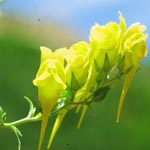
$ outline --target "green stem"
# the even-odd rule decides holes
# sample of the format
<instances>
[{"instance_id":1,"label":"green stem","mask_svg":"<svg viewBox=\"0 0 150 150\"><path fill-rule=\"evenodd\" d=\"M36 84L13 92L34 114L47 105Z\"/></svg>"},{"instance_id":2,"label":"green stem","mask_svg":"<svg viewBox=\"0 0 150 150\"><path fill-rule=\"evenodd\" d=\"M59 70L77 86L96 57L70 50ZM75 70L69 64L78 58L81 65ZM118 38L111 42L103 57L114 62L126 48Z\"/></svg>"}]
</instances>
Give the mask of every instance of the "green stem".
<instances>
[{"instance_id":1,"label":"green stem","mask_svg":"<svg viewBox=\"0 0 150 150\"><path fill-rule=\"evenodd\" d=\"M42 115L43 114L39 113L37 115L31 118L25 118L9 123L5 123L4 122L3 127L7 127L5 128L12 126L17 126L25 123L38 121L42 119Z\"/></svg>"}]
</instances>

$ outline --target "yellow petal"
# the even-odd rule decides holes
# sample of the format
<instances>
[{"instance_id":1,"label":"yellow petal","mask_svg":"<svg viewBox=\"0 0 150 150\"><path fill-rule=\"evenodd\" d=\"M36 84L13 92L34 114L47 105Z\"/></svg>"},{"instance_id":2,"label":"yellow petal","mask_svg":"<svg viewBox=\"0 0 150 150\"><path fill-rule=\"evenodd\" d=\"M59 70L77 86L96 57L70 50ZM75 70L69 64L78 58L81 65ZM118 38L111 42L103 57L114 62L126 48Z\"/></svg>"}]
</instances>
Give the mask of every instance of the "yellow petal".
<instances>
[{"instance_id":1,"label":"yellow petal","mask_svg":"<svg viewBox=\"0 0 150 150\"><path fill-rule=\"evenodd\" d=\"M121 34L125 32L126 30L126 22L121 12L119 12L120 25L121 33Z\"/></svg>"},{"instance_id":2,"label":"yellow petal","mask_svg":"<svg viewBox=\"0 0 150 150\"><path fill-rule=\"evenodd\" d=\"M46 60L50 58L51 58L52 54L52 53L51 49L50 49L46 47L41 46L40 48L41 52L41 63L42 63Z\"/></svg>"},{"instance_id":3,"label":"yellow petal","mask_svg":"<svg viewBox=\"0 0 150 150\"><path fill-rule=\"evenodd\" d=\"M83 85L87 77L87 73L89 68L89 61L90 63L89 56L89 46L86 42L82 42L82 41L77 43L72 46L71 47L68 51L67 56L66 54L65 58L67 62L67 64L65 68L65 71L67 83L69 86L73 86L71 84L71 80L73 79L73 75L72 77L73 74L76 80L79 84L81 86ZM72 88L76 88L78 87L74 87Z\"/></svg>"},{"instance_id":4,"label":"yellow petal","mask_svg":"<svg viewBox=\"0 0 150 150\"><path fill-rule=\"evenodd\" d=\"M126 39L135 34L144 32L146 29L147 28L143 25L140 25L140 23L135 23L130 26L125 34L125 35L124 39Z\"/></svg>"}]
</instances>

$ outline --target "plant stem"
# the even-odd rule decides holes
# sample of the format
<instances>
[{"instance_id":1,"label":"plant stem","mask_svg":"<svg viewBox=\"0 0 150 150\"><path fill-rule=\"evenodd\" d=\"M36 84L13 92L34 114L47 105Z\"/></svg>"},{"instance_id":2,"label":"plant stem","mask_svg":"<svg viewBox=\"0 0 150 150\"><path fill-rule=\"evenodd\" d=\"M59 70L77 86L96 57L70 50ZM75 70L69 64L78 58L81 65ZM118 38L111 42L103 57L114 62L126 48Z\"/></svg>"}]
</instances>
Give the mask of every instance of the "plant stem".
<instances>
[{"instance_id":1,"label":"plant stem","mask_svg":"<svg viewBox=\"0 0 150 150\"><path fill-rule=\"evenodd\" d=\"M7 127L5 128L12 126L17 126L25 123L38 121L41 120L42 116L41 112L40 114L39 112L37 115L31 118L25 118L9 123L5 123L4 122L3 127Z\"/></svg>"}]
</instances>

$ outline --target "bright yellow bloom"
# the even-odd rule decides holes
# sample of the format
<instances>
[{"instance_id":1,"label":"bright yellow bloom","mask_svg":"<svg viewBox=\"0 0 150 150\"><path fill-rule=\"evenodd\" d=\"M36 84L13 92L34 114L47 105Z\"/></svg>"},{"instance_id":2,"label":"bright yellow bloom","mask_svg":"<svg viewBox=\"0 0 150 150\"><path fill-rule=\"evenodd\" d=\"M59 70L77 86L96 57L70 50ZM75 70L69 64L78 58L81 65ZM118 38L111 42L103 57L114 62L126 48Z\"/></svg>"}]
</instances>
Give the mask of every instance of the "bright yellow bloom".
<instances>
[{"instance_id":1,"label":"bright yellow bloom","mask_svg":"<svg viewBox=\"0 0 150 150\"><path fill-rule=\"evenodd\" d=\"M89 47L87 43L85 42L80 42L75 44L68 50L68 52L66 56L65 56L67 63L65 70L66 74L66 77L67 83L71 88L76 89L80 88L85 82L88 74L89 65L90 61L89 54Z\"/></svg>"},{"instance_id":2,"label":"bright yellow bloom","mask_svg":"<svg viewBox=\"0 0 150 150\"><path fill-rule=\"evenodd\" d=\"M42 123L40 139L39 144L39 148L37 149L40 149L44 136L45 131L49 115L50 111L56 106L57 102L57 100L62 91L66 88L65 81L64 66L64 62L62 52L62 49L56 50L57 51L53 53L51 50L45 47L41 47L41 63L35 79L33 80L33 84L38 87L38 91L39 101L41 105L42 109ZM64 49L63 49L64 52L66 50Z\"/></svg>"},{"instance_id":3,"label":"bright yellow bloom","mask_svg":"<svg viewBox=\"0 0 150 150\"><path fill-rule=\"evenodd\" d=\"M71 90L77 90L82 87L86 80L88 73L90 59L89 61L89 47L87 43L85 42L79 42L70 47L70 49L68 49L66 55L64 56L66 60L65 72L66 78L66 82L69 88L71 88ZM68 109L64 108L59 113L57 117L54 125L53 128L50 138L49 137L48 149L50 148L53 140L64 118L68 111Z\"/></svg>"},{"instance_id":4,"label":"bright yellow bloom","mask_svg":"<svg viewBox=\"0 0 150 150\"><path fill-rule=\"evenodd\" d=\"M123 63L122 70L124 73L130 68L134 66L139 65L139 61L146 56L147 52L146 42L147 34L143 34L143 32L146 28L145 26L141 25L138 23L131 25L125 33L122 40L120 49L120 53L121 53L123 58L122 63Z\"/></svg>"},{"instance_id":5,"label":"bright yellow bloom","mask_svg":"<svg viewBox=\"0 0 150 150\"><path fill-rule=\"evenodd\" d=\"M121 64L121 67L119 68L122 73L126 74L124 84L122 91L118 108L117 118L117 122L119 122L120 114L124 100L125 97L129 87L134 75L138 69L139 67L140 60L146 56L147 52L146 42L147 34L145 34L143 33L146 28L145 26L141 25L138 23L131 25L128 29L124 34L122 38L121 46L120 47L120 51L122 59L119 65Z\"/></svg>"},{"instance_id":6,"label":"bright yellow bloom","mask_svg":"<svg viewBox=\"0 0 150 150\"><path fill-rule=\"evenodd\" d=\"M121 33L121 28L120 26L124 23L122 23L123 21L121 17L120 18L120 25L114 22L110 22L105 25L106 26L101 26L97 24L91 28L90 43L91 41L91 50L94 56L94 58L96 62L99 69L103 69L105 63L107 63L104 61L108 61L109 65L108 67L109 69L117 62L117 58L119 50L119 45Z\"/></svg>"}]
</instances>

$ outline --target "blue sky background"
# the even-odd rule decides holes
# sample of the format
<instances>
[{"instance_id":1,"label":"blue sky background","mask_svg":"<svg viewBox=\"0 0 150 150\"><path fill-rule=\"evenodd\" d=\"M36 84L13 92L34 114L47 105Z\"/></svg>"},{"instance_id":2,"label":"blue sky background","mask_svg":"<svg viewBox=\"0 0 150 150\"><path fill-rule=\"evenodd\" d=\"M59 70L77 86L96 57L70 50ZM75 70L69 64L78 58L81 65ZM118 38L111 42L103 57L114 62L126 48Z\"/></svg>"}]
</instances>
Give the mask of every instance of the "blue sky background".
<instances>
[{"instance_id":1,"label":"blue sky background","mask_svg":"<svg viewBox=\"0 0 150 150\"><path fill-rule=\"evenodd\" d=\"M29 21L36 22L40 19L41 22L51 22L55 24L59 24L60 26L64 26L75 31L77 31L82 34L81 38L85 37L84 38L83 40L88 40L88 36L90 31L90 28L93 24L98 23L102 25L110 21L115 21L119 22L118 15L118 11L121 11L125 18L128 26L129 25L133 23L138 22L139 22L147 26L147 30L146 32L150 33L150 0L6 0L5 2L0 5L0 10L1 10L3 14L13 14L18 16L25 20ZM149 40L148 43L149 45Z\"/></svg>"}]
</instances>

